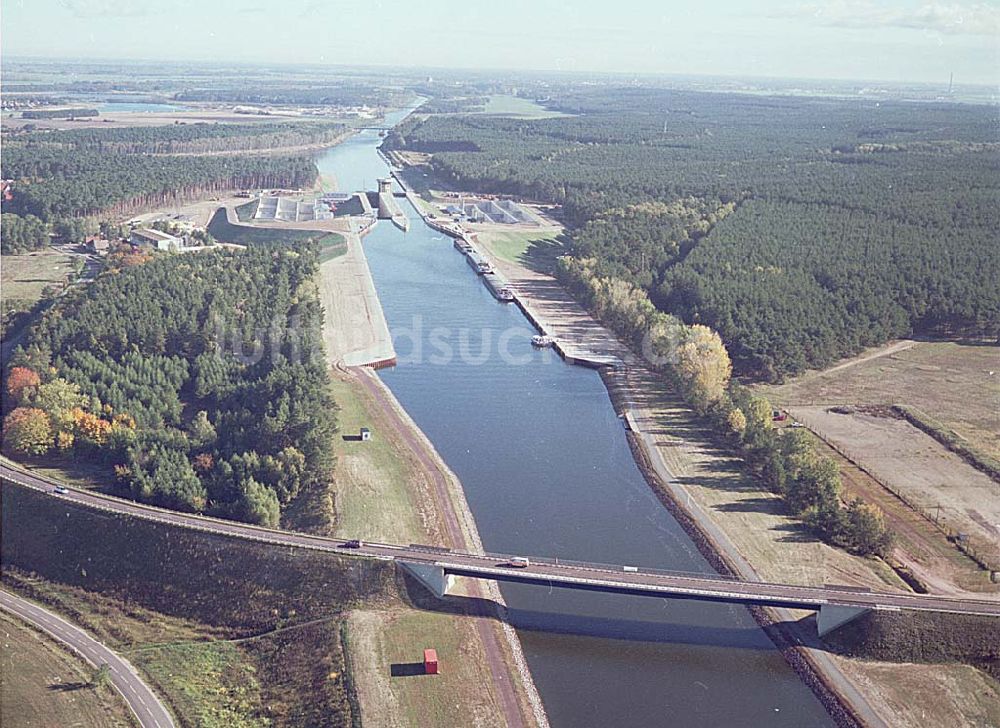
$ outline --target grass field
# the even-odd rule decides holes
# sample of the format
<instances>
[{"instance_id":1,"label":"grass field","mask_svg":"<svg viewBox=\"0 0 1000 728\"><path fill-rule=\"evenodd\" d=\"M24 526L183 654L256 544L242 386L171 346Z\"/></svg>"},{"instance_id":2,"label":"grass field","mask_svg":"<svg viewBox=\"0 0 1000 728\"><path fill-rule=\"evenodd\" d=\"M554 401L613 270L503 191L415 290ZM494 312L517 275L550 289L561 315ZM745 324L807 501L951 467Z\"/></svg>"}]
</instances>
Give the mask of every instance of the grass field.
<instances>
[{"instance_id":1,"label":"grass field","mask_svg":"<svg viewBox=\"0 0 1000 728\"><path fill-rule=\"evenodd\" d=\"M271 724L263 714L261 702L261 688L255 674L256 670L245 654L229 642L198 642L194 643L158 645L129 652L126 657L146 673L159 693L170 696L171 706L184 725L199 726L225 726L235 728L264 728Z\"/></svg>"},{"instance_id":2,"label":"grass field","mask_svg":"<svg viewBox=\"0 0 1000 728\"><path fill-rule=\"evenodd\" d=\"M413 196L417 204L425 214L437 217L442 216L441 210L432 202L420 196ZM425 194L430 195L426 191Z\"/></svg>"},{"instance_id":3,"label":"grass field","mask_svg":"<svg viewBox=\"0 0 1000 728\"><path fill-rule=\"evenodd\" d=\"M324 238L320 243L321 247L318 259L319 264L342 256L347 253L347 243L346 239L339 235L334 234L336 237L328 238Z\"/></svg>"},{"instance_id":4,"label":"grass field","mask_svg":"<svg viewBox=\"0 0 1000 728\"><path fill-rule=\"evenodd\" d=\"M527 119L553 118L567 116L567 114L547 109L531 100L509 95L491 95L484 110L480 113L494 115L501 115Z\"/></svg>"},{"instance_id":5,"label":"grass field","mask_svg":"<svg viewBox=\"0 0 1000 728\"><path fill-rule=\"evenodd\" d=\"M545 258L551 258L553 251L564 252L562 243L558 240L559 232L550 230L542 231L491 231L479 231L479 239L493 255L502 260L538 269L540 263L545 264Z\"/></svg>"},{"instance_id":6,"label":"grass field","mask_svg":"<svg viewBox=\"0 0 1000 728\"><path fill-rule=\"evenodd\" d=\"M861 688L867 699L875 704L881 714L893 716L895 725L922 728L933 725L968 728L982 728L986 726L1000 726L1000 685L985 673L967 665L934 665L910 664L900 670L900 665L875 661L838 659L850 678Z\"/></svg>"},{"instance_id":7,"label":"grass field","mask_svg":"<svg viewBox=\"0 0 1000 728\"><path fill-rule=\"evenodd\" d=\"M275 726L344 726L358 724L348 709L351 677L347 672L341 636L343 617L333 618L298 626L241 642L239 647L253 659L269 717Z\"/></svg>"},{"instance_id":8,"label":"grass field","mask_svg":"<svg viewBox=\"0 0 1000 728\"><path fill-rule=\"evenodd\" d=\"M0 286L3 300L19 300L32 304L41 298L42 291L46 286L63 284L72 271L72 256L50 250L45 250L21 255L4 255L0 264Z\"/></svg>"},{"instance_id":9,"label":"grass field","mask_svg":"<svg viewBox=\"0 0 1000 728\"><path fill-rule=\"evenodd\" d=\"M258 726L339 725L351 721L346 710L346 679L339 636L341 616L283 629L250 638L230 640L234 631L164 614L97 593L49 581L8 568L4 576L7 586L65 615L129 659L167 701L186 726Z\"/></svg>"},{"instance_id":10,"label":"grass field","mask_svg":"<svg viewBox=\"0 0 1000 728\"><path fill-rule=\"evenodd\" d=\"M30 726L58 726L62 728L104 728L136 725L125 703L111 686L87 687L94 669L46 636L4 612L0 611L0 638L2 642L0 653L0 724L7 728L26 728Z\"/></svg>"},{"instance_id":11,"label":"grass field","mask_svg":"<svg viewBox=\"0 0 1000 728\"><path fill-rule=\"evenodd\" d=\"M363 724L382 726L504 726L503 718L496 706L488 675L484 675L481 643L476 639L472 622L448 615L412 610L354 611L348 618L346 632L361 703ZM424 648L435 648L439 657L440 675L421 675Z\"/></svg>"},{"instance_id":12,"label":"grass field","mask_svg":"<svg viewBox=\"0 0 1000 728\"><path fill-rule=\"evenodd\" d=\"M212 720L189 721L189 725L256 725L263 715L276 726L302 726L294 717L284 720L280 716L327 714L331 725L350 724L350 709L345 690L300 689L319 682L314 667L325 664L323 675L345 672L339 643L304 627L309 621L335 619L361 602L374 608L399 602L394 568L384 563L233 540L82 508L4 483L2 528L3 584L14 592L48 606L135 662L175 710L186 715L215 716Z\"/></svg>"},{"instance_id":13,"label":"grass field","mask_svg":"<svg viewBox=\"0 0 1000 728\"><path fill-rule=\"evenodd\" d=\"M332 387L333 396L339 407L338 415L339 433L335 448L338 460L336 475L337 490L336 499L337 520L336 535L343 537L365 537L392 543L425 542L430 537L432 514L421 511L416 494L419 489L426 492L429 486L408 464L406 453L401 449L377 408L358 383L334 375ZM356 435L362 426L370 427L373 434L371 441L345 440L341 437Z\"/></svg>"},{"instance_id":14,"label":"grass field","mask_svg":"<svg viewBox=\"0 0 1000 728\"><path fill-rule=\"evenodd\" d=\"M871 404L903 404L916 407L948 427L975 447L996 459L1000 459L1000 347L952 342L916 342L910 348L828 372L812 372L782 385L760 387L776 405Z\"/></svg>"},{"instance_id":15,"label":"grass field","mask_svg":"<svg viewBox=\"0 0 1000 728\"><path fill-rule=\"evenodd\" d=\"M24 462L31 464L34 471L44 476L58 479L70 485L85 489L93 489L105 492L114 492L115 478L111 464L90 462L76 458L52 456L46 455L44 461L40 460L36 463L24 458Z\"/></svg>"},{"instance_id":16,"label":"grass field","mask_svg":"<svg viewBox=\"0 0 1000 728\"><path fill-rule=\"evenodd\" d=\"M334 192L338 191L338 183L335 175L327 174L321 174L317 180L316 188L323 192Z\"/></svg>"}]
</instances>

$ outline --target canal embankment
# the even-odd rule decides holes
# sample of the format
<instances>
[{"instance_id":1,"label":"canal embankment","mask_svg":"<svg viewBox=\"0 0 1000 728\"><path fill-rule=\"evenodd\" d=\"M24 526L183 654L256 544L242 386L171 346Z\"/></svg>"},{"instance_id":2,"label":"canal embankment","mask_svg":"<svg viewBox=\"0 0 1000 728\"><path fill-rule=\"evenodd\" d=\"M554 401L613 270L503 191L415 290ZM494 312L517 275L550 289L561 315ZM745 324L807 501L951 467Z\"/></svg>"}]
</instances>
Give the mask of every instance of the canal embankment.
<instances>
[{"instance_id":1,"label":"canal embankment","mask_svg":"<svg viewBox=\"0 0 1000 728\"><path fill-rule=\"evenodd\" d=\"M343 441L336 447L339 464L336 488L337 535L395 542L415 542L481 552L483 546L460 482L428 439L373 371L396 362L396 354L359 234L351 232L346 255L322 263L318 282L324 313L324 340L329 363L333 368ZM463 595L475 604L493 604L498 613L447 614L411 608L387 610L356 609L344 627L363 718L374 724L447 724L443 716L434 717L442 701L426 703L441 691L450 692L449 711L457 700L461 709L480 717L479 725L547 727L548 722L516 633L503 618L504 600L495 583L472 583ZM409 682L385 678L388 663L401 660L418 647L415 639L438 645L443 659L453 672L448 684L416 689ZM363 442L355 433L363 425L373 433L373 441Z\"/></svg>"},{"instance_id":2,"label":"canal embankment","mask_svg":"<svg viewBox=\"0 0 1000 728\"><path fill-rule=\"evenodd\" d=\"M390 389L368 368L353 369L359 382L388 419L393 430L416 460L421 471L430 482L431 487L428 495L436 512L440 514L443 531L441 539L434 544L479 553L485 550L460 480L448 466L425 434L397 400ZM457 592L475 600L484 600L495 605L496 613L473 617L500 702L508 725L534 725L544 728L548 723L541 699L535 687L517 635L505 617L506 604L496 582L470 581ZM513 668L516 680L507 674L507 666Z\"/></svg>"},{"instance_id":3,"label":"canal embankment","mask_svg":"<svg viewBox=\"0 0 1000 728\"><path fill-rule=\"evenodd\" d=\"M327 289L322 305L333 313L327 322L328 356L332 367L342 435L336 447L339 474L334 485L339 535L475 549L483 547L460 482L428 439L364 359L384 360L388 350L353 359L339 355L335 347L359 327L368 332L364 338L393 343L383 316L359 315L358 308L372 310L380 303L367 262L363 269L323 268ZM515 631L494 613L457 614L414 608L389 613L368 611L362 606L348 621L346 629L364 722L376 725L450 725L458 713L483 726L548 726L546 716ZM379 137L365 130L316 160L322 175L336 178L342 189L366 190L371 182L385 175L385 167L375 153ZM389 672L413 659L413 649L438 645L443 674L432 682L393 677ZM364 297L352 313L336 291L346 286ZM502 606L503 601L496 584L476 593ZM360 194L365 220L374 220L376 214L365 192ZM392 226L370 226L363 231L386 235ZM362 426L370 428L371 440L363 441L357 431ZM359 240L351 253L367 260Z\"/></svg>"},{"instance_id":4,"label":"canal embankment","mask_svg":"<svg viewBox=\"0 0 1000 728\"><path fill-rule=\"evenodd\" d=\"M320 264L319 289L321 303L324 309L323 337L328 358L336 365L381 367L393 365L397 361L392 339L371 274L359 235L353 231L347 234L347 249L345 254Z\"/></svg>"},{"instance_id":5,"label":"canal embankment","mask_svg":"<svg viewBox=\"0 0 1000 728\"><path fill-rule=\"evenodd\" d=\"M558 358L532 348L529 340L535 331L513 307L495 305L485 287L431 229L416 224L405 237L391 226L380 226L366 242L369 262L405 366L382 370L379 375L459 477L484 543L491 550L707 572L710 568L686 534L658 501L637 467L603 384L580 368L554 364ZM551 720L558 725L606 725L627 716L635 724L658 724L666 714L683 724L728 724L746 722L786 726L830 724L826 711L791 670L747 613L741 608L627 597L603 598L564 590L503 585L510 616ZM368 134L319 160L321 171L352 175L352 189L385 175L385 164L375 153L376 137Z\"/></svg>"},{"instance_id":6,"label":"canal embankment","mask_svg":"<svg viewBox=\"0 0 1000 728\"><path fill-rule=\"evenodd\" d=\"M666 383L633 352L578 304L553 277L506 260L465 232L464 238L510 280L519 306L540 332L554 337L557 350L568 361L600 368L611 399L629 430L629 444L648 483L716 569L746 579L808 584L840 583L867 589L906 588L881 561L858 558L811 538L802 526L788 517L778 498L744 473L742 466L715 444L713 436L679 400ZM884 725L893 722L892 700L905 698L906 665L883 662L878 669L896 676L883 684L869 679L866 661L834 655L816 641L813 620L803 613L774 609L750 611L793 668L841 725ZM928 694L941 693L962 667L929 667L920 673ZM956 717L942 701L928 701L946 723Z\"/></svg>"},{"instance_id":7,"label":"canal embankment","mask_svg":"<svg viewBox=\"0 0 1000 728\"><path fill-rule=\"evenodd\" d=\"M705 557L719 572L753 580L762 580L756 569L698 502L694 501L664 460L660 445L665 433L658 419L660 406L679 407L665 383L648 368L641 358L579 304L552 275L501 258L477 233L463 229L462 225L435 220L417 204L412 207L430 227L461 241L463 252L485 260L508 281L516 304L540 334L551 338L553 347L566 362L599 370L613 404L629 431L628 439L634 458L647 482ZM782 653L788 663L813 692L840 726L884 725L850 681L820 650L806 647L809 629L797 623L804 615L785 610L751 609L751 613ZM682 440L668 437L667 448L685 444ZM717 470L722 459L701 463ZM396 181L409 192L402 175L395 174ZM690 431L690 425L677 431Z\"/></svg>"},{"instance_id":8,"label":"canal embankment","mask_svg":"<svg viewBox=\"0 0 1000 728\"><path fill-rule=\"evenodd\" d=\"M477 724L485 726L547 726L545 716L515 635L492 609L498 594L486 589L469 590L443 603L433 603L421 586L404 581L409 603L383 607L360 604L352 610L345 623L345 638L363 725L448 725L455 710L477 717ZM337 517L335 535L346 538L358 537L394 543L417 543L457 548L481 548L480 538L457 478L370 367L334 369L333 389L342 436L335 445L338 467L335 488ZM436 647L443 663L442 679L419 681L393 675L427 647ZM363 441L357 434L361 426L369 429L370 439Z\"/></svg>"}]
</instances>

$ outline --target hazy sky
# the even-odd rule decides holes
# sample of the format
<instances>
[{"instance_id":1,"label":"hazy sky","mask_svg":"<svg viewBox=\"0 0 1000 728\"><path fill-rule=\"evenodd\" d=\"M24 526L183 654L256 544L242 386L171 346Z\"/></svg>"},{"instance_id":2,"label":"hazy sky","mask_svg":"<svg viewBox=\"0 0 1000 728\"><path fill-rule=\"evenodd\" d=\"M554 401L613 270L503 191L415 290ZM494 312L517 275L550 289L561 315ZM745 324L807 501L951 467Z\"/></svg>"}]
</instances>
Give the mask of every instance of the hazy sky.
<instances>
[{"instance_id":1,"label":"hazy sky","mask_svg":"<svg viewBox=\"0 0 1000 728\"><path fill-rule=\"evenodd\" d=\"M923 0L829 0L809 3L772 0L509 0L486 2L471 0L163 0L1 0L3 56L29 56L285 62L478 68L682 73L946 82L953 71L956 82L1000 84L1000 2L927 2Z\"/></svg>"}]
</instances>

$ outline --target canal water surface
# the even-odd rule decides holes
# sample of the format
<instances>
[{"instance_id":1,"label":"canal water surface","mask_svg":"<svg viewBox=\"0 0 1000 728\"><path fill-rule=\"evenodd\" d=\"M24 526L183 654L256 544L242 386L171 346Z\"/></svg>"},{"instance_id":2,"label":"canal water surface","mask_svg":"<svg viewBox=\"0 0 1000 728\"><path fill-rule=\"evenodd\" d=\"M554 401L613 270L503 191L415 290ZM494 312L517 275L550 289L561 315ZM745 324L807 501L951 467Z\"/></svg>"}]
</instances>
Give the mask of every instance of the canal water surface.
<instances>
[{"instance_id":1,"label":"canal water surface","mask_svg":"<svg viewBox=\"0 0 1000 728\"><path fill-rule=\"evenodd\" d=\"M497 303L446 237L424 225L414 210L406 206L412 224L407 234L383 220L363 243L401 364L379 374L461 480L486 550L708 573L712 571L689 538L653 494L634 462L622 427L597 372L561 363L551 352L532 349L529 338L536 333L514 305ZM789 667L743 607L676 600L596 594L556 588L503 585L503 592L552 726L817 726L833 724L815 697ZM363 132L317 158L321 174L335 176L341 191L369 188L388 170L375 151L380 140L376 132Z\"/></svg>"}]
</instances>

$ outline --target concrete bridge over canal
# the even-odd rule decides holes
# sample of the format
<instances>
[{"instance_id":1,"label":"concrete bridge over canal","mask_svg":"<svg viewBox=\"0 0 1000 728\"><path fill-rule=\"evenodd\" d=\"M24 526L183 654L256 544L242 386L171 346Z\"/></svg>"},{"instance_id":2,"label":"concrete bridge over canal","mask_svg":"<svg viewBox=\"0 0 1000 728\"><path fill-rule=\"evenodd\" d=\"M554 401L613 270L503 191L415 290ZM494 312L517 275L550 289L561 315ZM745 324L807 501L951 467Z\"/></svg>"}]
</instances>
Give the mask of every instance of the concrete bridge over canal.
<instances>
[{"instance_id":1,"label":"concrete bridge over canal","mask_svg":"<svg viewBox=\"0 0 1000 728\"><path fill-rule=\"evenodd\" d=\"M815 587L747 581L722 576L658 570L632 566L577 562L533 557L529 560L507 554L477 554L414 544L404 545L345 541L171 511L72 487L6 463L0 463L0 477L6 483L31 489L77 505L224 536L397 562L439 598L447 595L457 577L622 594L808 610L818 612L817 623L821 637L870 610L895 612L909 610L1000 618L1000 600L974 599L917 594L864 591L842 586Z\"/></svg>"},{"instance_id":2,"label":"concrete bridge over canal","mask_svg":"<svg viewBox=\"0 0 1000 728\"><path fill-rule=\"evenodd\" d=\"M953 598L929 595L876 592L841 586L814 587L746 581L728 577L625 566L533 558L524 566L512 566L518 557L496 554L473 554L416 545L404 547L371 544L361 547L382 555L387 551L403 550L393 558L439 598L448 595L456 577L464 577L628 595L706 601L816 611L820 637L872 610L896 612L906 610L1000 617L1000 601Z\"/></svg>"}]
</instances>

